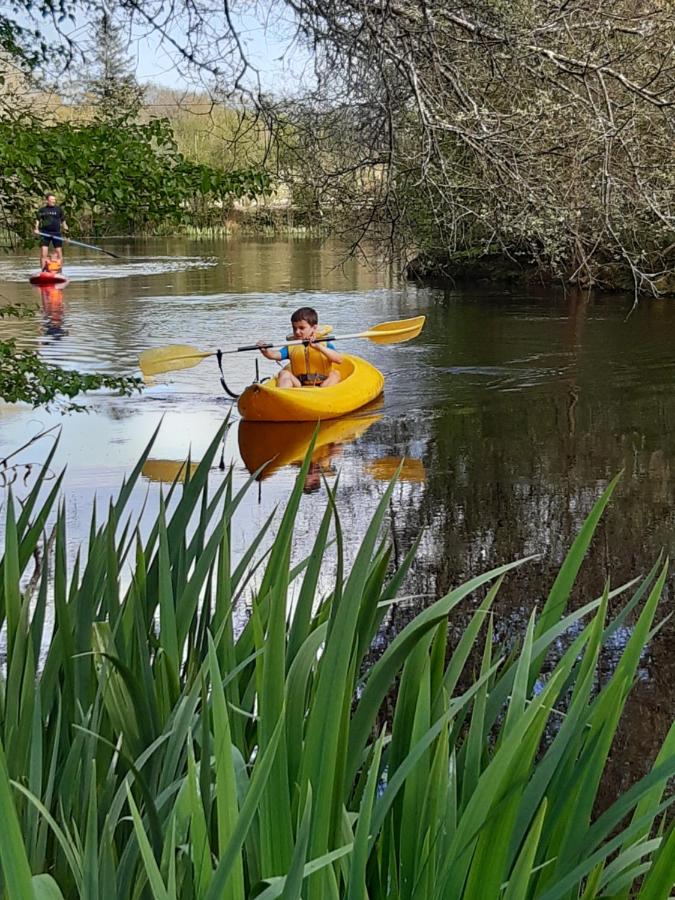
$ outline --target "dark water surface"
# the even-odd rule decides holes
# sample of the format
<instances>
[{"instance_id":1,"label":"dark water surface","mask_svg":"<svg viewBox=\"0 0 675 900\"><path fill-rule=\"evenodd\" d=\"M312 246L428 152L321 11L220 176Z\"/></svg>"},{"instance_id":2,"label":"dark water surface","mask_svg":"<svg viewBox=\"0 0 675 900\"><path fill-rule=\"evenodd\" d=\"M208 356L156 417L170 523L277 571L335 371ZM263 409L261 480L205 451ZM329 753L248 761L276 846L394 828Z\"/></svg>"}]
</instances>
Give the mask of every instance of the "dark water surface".
<instances>
[{"instance_id":1,"label":"dark water surface","mask_svg":"<svg viewBox=\"0 0 675 900\"><path fill-rule=\"evenodd\" d=\"M323 504L322 472L331 484L340 471L341 510L351 552L399 459L408 457L392 506L391 523L398 555L423 535L409 590L417 597L393 613L392 629L453 584L500 563L536 552L542 556L504 584L495 630L504 638L520 633L534 604L542 603L567 548L596 498L616 472L625 472L580 575L575 600L587 600L601 593L606 577L615 586L649 569L662 549L671 554L675 543L673 496L674 445L675 303L644 301L629 317L631 298L566 296L557 289L503 291L486 286L471 291L413 286L398 281L391 272L369 270L352 261L340 267L340 248L309 240L229 240L212 243L170 239L116 246L134 257L125 263L94 255L69 255L67 273L72 279L63 292L42 292L25 282L36 266L30 258L0 258L1 302L29 302L41 306L35 321L0 322L0 333L35 348L49 361L83 370L134 373L142 349L180 341L208 349L285 336L293 309L312 304L337 334L358 331L378 321L426 313L427 326L416 342L384 347L358 342L343 348L365 356L385 373L384 402L342 423L323 428L297 531L299 548L312 538ZM68 464L65 486L72 547L86 538L91 500L114 492L158 423L163 421L137 502L150 490L149 517L156 505L155 481L172 477L172 461L199 457L231 407L220 387L214 360L172 374L131 399L98 395L87 400L88 413L67 416L0 404L0 459L45 427L62 426L55 468ZM673 626L669 621L650 646L613 763L616 786L633 776L652 758L675 713ZM266 455L280 454L276 469L252 490L233 534L237 553L274 507L286 499L308 436L307 428L240 429L236 422L225 442L224 462L234 461L239 482ZM225 379L239 390L252 378L254 356L226 356ZM39 463L51 438L43 438L10 462ZM671 578L661 613L673 609ZM261 373L271 374L276 366L261 359ZM17 492L27 470L18 468Z\"/></svg>"}]
</instances>

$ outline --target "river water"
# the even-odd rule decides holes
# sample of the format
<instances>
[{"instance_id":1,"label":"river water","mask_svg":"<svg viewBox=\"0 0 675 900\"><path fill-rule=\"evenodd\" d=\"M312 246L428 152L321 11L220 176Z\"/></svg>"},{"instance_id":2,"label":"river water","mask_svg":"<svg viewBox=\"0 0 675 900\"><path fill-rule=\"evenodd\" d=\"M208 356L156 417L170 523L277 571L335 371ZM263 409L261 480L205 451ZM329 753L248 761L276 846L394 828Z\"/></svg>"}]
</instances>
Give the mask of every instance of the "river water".
<instances>
[{"instance_id":1,"label":"river water","mask_svg":"<svg viewBox=\"0 0 675 900\"><path fill-rule=\"evenodd\" d=\"M536 552L541 557L504 584L495 630L505 640L521 631L533 605L542 603L568 546L596 498L616 472L624 474L579 578L575 601L598 596L607 577L615 586L649 569L662 549L672 554L675 541L673 496L674 446L675 303L646 300L631 312L631 297L568 295L558 288L505 290L482 284L470 289L416 286L399 280L394 272L342 261L341 247L319 241L234 238L211 243L173 239L114 244L130 261L113 260L90 252L68 254L69 283L63 291L41 292L26 283L36 264L29 256L0 258L0 301L38 305L35 320L0 320L0 334L40 351L45 360L81 370L135 374L141 350L178 342L209 349L285 337L293 309L312 304L337 334L358 331L379 321L425 313L427 324L417 341L381 347L361 341L341 347L366 357L384 372L384 401L338 425L324 426L303 501L296 534L299 548L310 541L323 507L322 474L332 483L340 472L340 508L351 554L397 463L407 459L391 507L390 527L399 556L420 533L423 537L409 586L414 599L396 609L389 626L396 629L416 609L456 583L500 563ZM0 460L45 429L60 426L55 469L68 465L64 484L72 549L86 538L92 499L102 500L116 489L159 423L161 427L137 495L139 505L149 490L151 515L159 481L170 478L189 451L197 461L232 406L220 387L216 362L212 359L161 378L139 395L123 398L98 393L85 401L87 412L71 415L0 404ZM223 462L234 464L238 483L267 456L279 454L276 468L251 490L232 539L238 553L272 510L287 497L308 437L306 429L243 429L235 419L224 446ZM673 625L669 622L649 647L615 761L617 786L652 758L675 713ZM254 354L225 356L225 378L239 391L254 375ZM53 433L11 458L19 494L28 465L44 458ZM661 613L673 609L671 578ZM260 358L261 375L273 374L276 365ZM214 484L223 475L214 467Z\"/></svg>"}]
</instances>

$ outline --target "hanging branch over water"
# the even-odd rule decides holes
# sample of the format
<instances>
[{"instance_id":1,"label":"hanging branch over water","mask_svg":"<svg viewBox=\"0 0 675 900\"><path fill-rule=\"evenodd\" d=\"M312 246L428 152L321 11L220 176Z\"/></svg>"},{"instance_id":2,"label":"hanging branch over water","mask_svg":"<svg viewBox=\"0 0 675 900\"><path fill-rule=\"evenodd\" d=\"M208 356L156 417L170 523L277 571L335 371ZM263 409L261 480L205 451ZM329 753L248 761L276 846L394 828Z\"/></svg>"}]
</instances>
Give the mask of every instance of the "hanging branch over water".
<instances>
[{"instance_id":1,"label":"hanging branch over water","mask_svg":"<svg viewBox=\"0 0 675 900\"><path fill-rule=\"evenodd\" d=\"M593 282L616 263L630 270L636 290L658 291L672 274L674 181L669 161L673 138L675 12L670 4L656 2L642 13L627 3L467 4L453 11L443 2L370 3L365 0L289 0L315 52L318 88L305 108L305 138L323 164L323 176L341 181L339 196L357 212L358 240L371 233L388 234L397 246L434 251L482 250L525 251L542 265L574 281ZM349 103L349 113L335 115L340 103Z\"/></svg>"}]
</instances>

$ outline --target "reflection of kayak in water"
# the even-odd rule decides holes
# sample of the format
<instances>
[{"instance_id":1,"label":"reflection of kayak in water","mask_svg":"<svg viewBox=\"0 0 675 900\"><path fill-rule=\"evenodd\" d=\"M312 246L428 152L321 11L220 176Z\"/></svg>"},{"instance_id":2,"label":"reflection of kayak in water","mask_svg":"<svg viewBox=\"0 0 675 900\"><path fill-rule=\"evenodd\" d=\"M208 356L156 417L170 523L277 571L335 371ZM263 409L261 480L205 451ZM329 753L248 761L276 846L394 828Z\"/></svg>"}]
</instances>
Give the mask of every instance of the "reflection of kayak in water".
<instances>
[{"instance_id":1,"label":"reflection of kayak in water","mask_svg":"<svg viewBox=\"0 0 675 900\"><path fill-rule=\"evenodd\" d=\"M303 462L317 424L310 422L273 422L269 423L241 421L238 430L239 449L243 462L250 473L256 472L264 463L269 463L260 477L264 479L285 466ZM311 463L322 465L328 465L337 445L349 442L359 437L382 416L374 412L370 415L332 420L320 424ZM294 389L299 392L305 389Z\"/></svg>"},{"instance_id":2,"label":"reflection of kayak in water","mask_svg":"<svg viewBox=\"0 0 675 900\"><path fill-rule=\"evenodd\" d=\"M311 422L331 420L358 410L379 396L384 388L384 379L381 373L368 362L358 357L345 355L341 364L336 367L340 372L342 379L339 384L325 388L316 387L288 388L281 389L276 386L276 377L264 383L256 383L245 389L238 401L238 408L243 419L261 422Z\"/></svg>"},{"instance_id":3,"label":"reflection of kayak in water","mask_svg":"<svg viewBox=\"0 0 675 900\"><path fill-rule=\"evenodd\" d=\"M47 287L56 285L63 286L67 283L68 279L61 273L53 273L44 271L29 277L30 284Z\"/></svg>"}]
</instances>

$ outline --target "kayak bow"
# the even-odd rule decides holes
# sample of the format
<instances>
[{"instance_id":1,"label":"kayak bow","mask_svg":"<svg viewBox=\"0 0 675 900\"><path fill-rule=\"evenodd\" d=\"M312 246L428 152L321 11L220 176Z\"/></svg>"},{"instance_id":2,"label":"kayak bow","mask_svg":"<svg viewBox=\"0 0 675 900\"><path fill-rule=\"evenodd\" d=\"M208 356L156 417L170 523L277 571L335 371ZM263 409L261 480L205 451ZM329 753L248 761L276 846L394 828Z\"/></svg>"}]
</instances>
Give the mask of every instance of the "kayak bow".
<instances>
[{"instance_id":1,"label":"kayak bow","mask_svg":"<svg viewBox=\"0 0 675 900\"><path fill-rule=\"evenodd\" d=\"M238 409L243 419L249 421L281 422L316 421L337 418L359 409L380 395L384 386L384 379L381 372L360 357L344 355L342 363L336 366L341 376L341 383L328 387L278 388L276 376L265 383L255 383L246 388L238 400Z\"/></svg>"}]
</instances>

